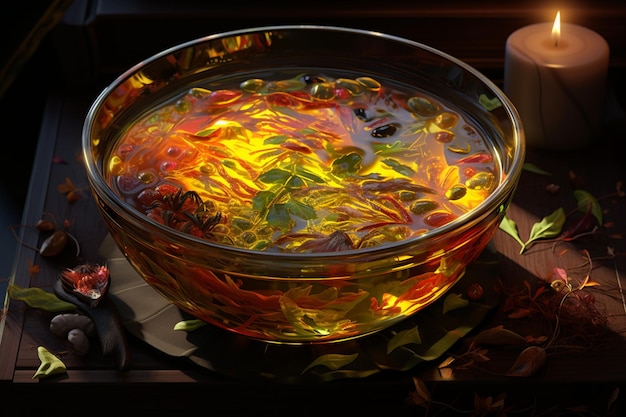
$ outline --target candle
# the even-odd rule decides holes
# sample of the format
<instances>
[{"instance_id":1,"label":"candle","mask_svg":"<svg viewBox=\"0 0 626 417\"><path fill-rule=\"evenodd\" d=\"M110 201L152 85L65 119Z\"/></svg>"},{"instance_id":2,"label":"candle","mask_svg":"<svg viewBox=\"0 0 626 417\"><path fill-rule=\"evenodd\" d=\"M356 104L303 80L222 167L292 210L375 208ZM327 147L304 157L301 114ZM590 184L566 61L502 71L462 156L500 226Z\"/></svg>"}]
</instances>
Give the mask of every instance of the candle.
<instances>
[{"instance_id":1,"label":"candle","mask_svg":"<svg viewBox=\"0 0 626 417\"><path fill-rule=\"evenodd\" d=\"M568 150L581 148L591 143L593 139L599 137L602 127L606 89L606 81L609 58L609 47L605 39L597 33L582 26L560 22L560 12L553 23L538 23L521 28L510 35L506 42L504 77L504 91L513 103L520 114L528 146L554 150Z\"/></svg>"}]
</instances>

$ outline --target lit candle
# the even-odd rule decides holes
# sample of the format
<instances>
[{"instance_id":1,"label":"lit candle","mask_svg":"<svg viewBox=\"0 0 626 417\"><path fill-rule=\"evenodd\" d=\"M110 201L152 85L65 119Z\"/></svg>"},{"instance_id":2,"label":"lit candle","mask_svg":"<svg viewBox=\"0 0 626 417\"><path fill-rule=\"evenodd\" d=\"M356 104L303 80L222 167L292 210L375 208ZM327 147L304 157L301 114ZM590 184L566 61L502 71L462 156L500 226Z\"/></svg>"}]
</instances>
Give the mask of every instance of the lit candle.
<instances>
[{"instance_id":1,"label":"lit candle","mask_svg":"<svg viewBox=\"0 0 626 417\"><path fill-rule=\"evenodd\" d=\"M609 46L603 37L593 31L575 24L560 23L560 11L553 23L542 23L526 26L512 33L507 40L504 73L504 91L513 103L520 114L528 145L534 147L555 150L577 149L590 144L593 138L599 137L602 126L606 89L606 81L609 58Z\"/></svg>"}]
</instances>

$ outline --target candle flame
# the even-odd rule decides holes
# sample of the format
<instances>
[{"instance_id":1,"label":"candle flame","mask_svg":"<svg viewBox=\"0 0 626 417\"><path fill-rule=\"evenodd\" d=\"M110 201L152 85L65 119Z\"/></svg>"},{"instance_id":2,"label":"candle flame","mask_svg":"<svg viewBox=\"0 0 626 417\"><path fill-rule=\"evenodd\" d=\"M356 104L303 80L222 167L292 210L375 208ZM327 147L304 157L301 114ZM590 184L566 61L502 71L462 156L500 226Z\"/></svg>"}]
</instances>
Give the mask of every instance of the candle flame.
<instances>
[{"instance_id":1,"label":"candle flame","mask_svg":"<svg viewBox=\"0 0 626 417\"><path fill-rule=\"evenodd\" d=\"M552 32L551 36L555 47L558 46L560 38L561 32L560 11L557 11L557 12L554 23L552 28Z\"/></svg>"}]
</instances>

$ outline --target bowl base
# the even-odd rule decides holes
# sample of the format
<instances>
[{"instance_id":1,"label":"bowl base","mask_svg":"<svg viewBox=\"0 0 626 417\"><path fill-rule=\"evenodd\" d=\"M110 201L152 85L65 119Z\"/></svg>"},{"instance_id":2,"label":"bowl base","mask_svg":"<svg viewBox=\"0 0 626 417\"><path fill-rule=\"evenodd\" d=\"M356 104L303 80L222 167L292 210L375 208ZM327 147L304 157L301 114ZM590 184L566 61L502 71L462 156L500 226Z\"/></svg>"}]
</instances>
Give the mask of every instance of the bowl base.
<instances>
[{"instance_id":1,"label":"bowl base","mask_svg":"<svg viewBox=\"0 0 626 417\"><path fill-rule=\"evenodd\" d=\"M318 382L349 378L362 378L383 371L406 371L423 362L437 359L462 337L482 322L487 313L498 304L499 296L494 287L499 273L498 257L490 244L468 269L464 277L448 291L448 295L462 295L465 299L469 285L478 284L485 290L481 298L457 309L444 311L446 294L422 311L389 328L353 339L310 344L270 343L253 339L207 324L192 331L173 330L178 322L195 319L171 304L141 278L123 256L109 235L100 248L100 254L106 259L111 275L111 286L108 294L121 315L123 324L129 333L157 349L173 357L186 357L199 366L226 376L248 379L267 379L285 383Z\"/></svg>"}]
</instances>

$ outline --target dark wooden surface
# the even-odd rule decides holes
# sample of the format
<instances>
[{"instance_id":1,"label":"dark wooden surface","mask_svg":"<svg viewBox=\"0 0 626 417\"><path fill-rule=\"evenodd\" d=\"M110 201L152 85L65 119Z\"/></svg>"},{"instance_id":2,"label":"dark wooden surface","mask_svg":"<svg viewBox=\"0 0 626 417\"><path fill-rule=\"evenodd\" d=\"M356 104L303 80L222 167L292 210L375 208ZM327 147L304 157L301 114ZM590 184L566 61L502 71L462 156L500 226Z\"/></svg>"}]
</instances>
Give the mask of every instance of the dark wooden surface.
<instances>
[{"instance_id":1,"label":"dark wooden surface","mask_svg":"<svg viewBox=\"0 0 626 417\"><path fill-rule=\"evenodd\" d=\"M606 407L615 392L623 415L626 384L626 307L621 289L626 290L626 238L611 238L607 234L626 234L626 198L602 197L606 233L560 245L537 244L521 255L518 244L501 230L492 239L500 260L500 275L493 280L501 280L508 292L524 291L524 281L539 286L558 266L568 270L574 280L588 275L601 285L584 289L595 297L595 305L608 320L607 332L585 344L576 339L569 348L551 349L546 364L535 376L519 378L503 376L518 353L516 349L489 348L489 361L468 369L457 369L449 379L432 363L422 364L406 372L385 372L366 378L308 385L288 385L238 379L210 371L183 359L169 357L141 340L128 337L134 360L130 371L117 371L110 361L93 348L85 358L66 353L62 357L68 368L67 374L40 380L31 378L38 367L37 346L45 346L55 352L67 352L68 345L48 331L51 314L32 309L19 302L9 301L0 332L0 401L19 404L21 410L55 415L55 410L105 415L124 409L157 415L198 410L210 415L276 415L363 414L384 411L388 415L424 415L425 409L406 403L414 389L413 376L426 381L436 400L473 410L474 395L495 396L505 393L513 415L558 415L566 407L586 407L597 415L608 415ZM553 174L549 177L525 171L508 214L517 222L521 236L526 237L533 224L560 206L569 212L575 208L574 188L582 187L598 197L614 194L618 182L626 179L624 163L626 136L624 65L622 27L612 18L609 5L587 14L576 13L576 21L592 27L617 43L611 70L611 91L618 95L609 97L606 124L589 148L570 152L550 152L528 149L527 161ZM80 159L80 134L86 112L98 91L89 86L77 91L66 89L48 94L23 215L23 224L32 226L46 213L52 213L60 224L67 219L81 246L81 257L92 258L107 233L91 199ZM40 257L32 248L41 244L39 233L31 227L20 228L22 244L18 245L12 274L15 285L40 287L50 291L65 260ZM503 40L511 28L509 24L489 26L498 35L466 47L443 37L437 45L416 29L410 36L469 60L496 80L500 77ZM497 306L476 331L453 347L449 353L464 354L475 332L500 325L526 336L551 335L553 318L536 316L519 319L507 317L506 305ZM491 12L455 16L462 22L501 20L498 10L521 26L543 17L531 6L518 8L488 8ZM71 206L55 188L69 177L83 192L83 197ZM118 27L113 12L104 15L93 29L101 43L111 41L105 36ZM117 71L150 54L134 50L116 59L106 58ZM428 23L421 29L432 28L438 21L429 19L425 10L414 8L411 13ZM565 322L562 336L588 325L591 316L581 319L580 326ZM593 259L593 270L586 269L581 250L588 250ZM555 195L545 189L551 183L561 187ZM99 44L105 57L117 50ZM158 22L169 14L143 17ZM31 274L31 264L41 270ZM123 25L132 26L128 19L122 19ZM283 24L279 14L273 21ZM201 29L212 34L218 30ZM614 256L606 256L610 247Z\"/></svg>"},{"instance_id":2,"label":"dark wooden surface","mask_svg":"<svg viewBox=\"0 0 626 417\"><path fill-rule=\"evenodd\" d=\"M590 289L599 307L609 320L610 330L595 343L570 349L556 349L538 374L528 378L502 377L516 355L515 351L493 349L490 354L493 360L479 368L457 371L452 380L443 377L434 364L423 364L408 372L382 373L369 378L331 382L310 386L276 386L272 383L252 382L217 374L183 359L169 357L144 342L130 338L134 362L130 371L119 371L96 350L83 358L69 353L62 356L69 372L59 377L40 380L31 378L39 365L37 346L45 346L55 352L67 351L67 345L48 330L51 314L26 307L23 302L11 301L6 315L0 348L0 380L4 382L1 391L3 399L10 394L22 399L40 396L47 398L66 392L87 392L89 387L105 387L112 392L151 395L157 408L184 407L204 401L210 402L213 409L234 412L280 406L296 407L313 398L343 402L346 396L356 396L361 404L369 396L397 413L416 412L404 402L413 389L413 375L465 395L479 388L513 392L520 389L543 386L546 391L564 386L583 387L588 394L603 387L602 395L626 384L626 310L620 286L626 287L626 239L611 239L599 236L558 246L554 251L550 244L537 244L521 255L518 243L499 230L493 241L501 262L501 275L493 278L502 280L508 289L523 288L523 280L536 284L538 277L548 277L552 266L567 267L573 277L584 276L580 249L588 249L593 257L605 257L608 245L613 248L615 255L612 259L596 260L589 277L602 285ZM93 257L106 233L89 193L80 158L80 132L84 116L93 95L87 92L51 95L46 108L24 216L25 224L33 225L46 213L52 213L58 222L70 221L69 230L81 243L81 254L84 259ZM573 174L578 185L598 197L614 193L618 182L624 179L624 172L619 165L624 121L616 102L612 102L613 116L608 117L605 131L599 133L593 145L587 149L565 153L528 150L527 161L552 173L549 177L525 171L508 215L518 223L521 236L527 236L533 223L561 206L568 210L575 208ZM50 291L64 260L44 258L28 247L38 247L41 242L36 230L23 226L20 236L25 245L20 246L15 263L15 285L36 286ZM550 334L539 319L508 319L502 307L498 307L477 330L503 325L524 335ZM626 233L626 198L600 199L608 232L613 234ZM83 192L82 198L70 205L56 188L69 177ZM560 184L560 192L553 194L546 191L547 184ZM462 353L467 347L467 343L459 343L451 352ZM41 270L34 275L28 270L32 264Z\"/></svg>"}]
</instances>

